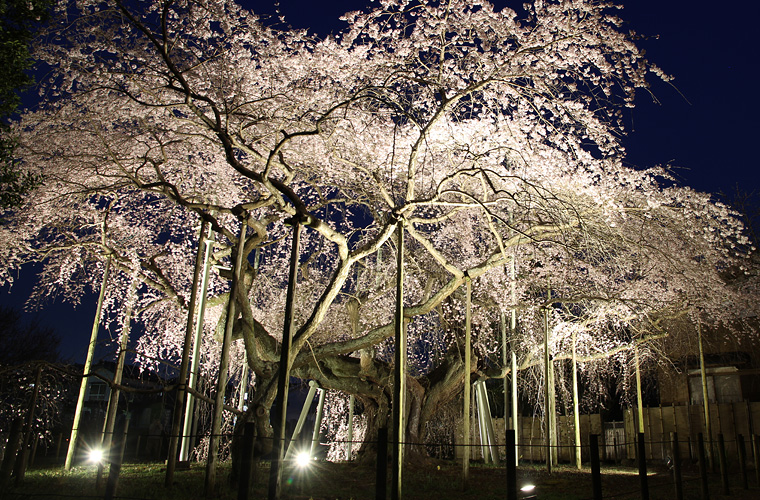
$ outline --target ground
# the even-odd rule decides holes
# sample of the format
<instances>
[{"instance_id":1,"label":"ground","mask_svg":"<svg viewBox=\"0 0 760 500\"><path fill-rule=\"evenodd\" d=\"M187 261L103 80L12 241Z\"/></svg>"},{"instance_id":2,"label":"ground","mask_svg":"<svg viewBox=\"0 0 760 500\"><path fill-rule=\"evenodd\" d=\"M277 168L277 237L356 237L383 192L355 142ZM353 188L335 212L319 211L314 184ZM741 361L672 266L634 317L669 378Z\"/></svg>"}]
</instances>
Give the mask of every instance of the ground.
<instances>
[{"instance_id":1,"label":"ground","mask_svg":"<svg viewBox=\"0 0 760 500\"><path fill-rule=\"evenodd\" d=\"M462 469L459 463L440 461L418 466L411 465L405 470L404 498L419 500L439 500L452 499L475 500L506 499L506 478L504 469L473 463L470 469L469 489L463 492L461 485ZM315 462L307 473L286 477L283 498L297 500L375 500L375 466ZM202 464L195 464L188 470L176 471L174 488L164 488L164 468L162 464L145 463L124 465L119 481L116 498L185 500L203 499L205 470ZM77 467L70 473L63 472L59 467L30 470L23 485L11 487L0 493L2 500L30 499L51 500L77 498L103 498L104 487L95 488L96 468L92 465ZM534 494L536 499L576 500L593 498L589 468L579 471L568 466L560 466L550 475L543 466L524 464L518 468L518 485L535 484L533 493L518 493L521 499ZM602 492L604 498L627 499L640 498L639 479L635 467L602 465ZM710 499L748 500L760 498L760 491L753 470L749 470L749 489L743 490L740 473L730 475L730 495L724 495L719 474L709 474ZM665 468L649 469L648 482L651 499L675 500L672 474ZM683 478L685 499L700 498L700 483L697 467L686 463ZM266 498L266 481L268 477L268 465L264 462L257 472L256 485L250 499ZM228 469L222 465L218 490L213 498L221 500L238 498L236 491L227 487L221 479L227 477Z\"/></svg>"}]
</instances>

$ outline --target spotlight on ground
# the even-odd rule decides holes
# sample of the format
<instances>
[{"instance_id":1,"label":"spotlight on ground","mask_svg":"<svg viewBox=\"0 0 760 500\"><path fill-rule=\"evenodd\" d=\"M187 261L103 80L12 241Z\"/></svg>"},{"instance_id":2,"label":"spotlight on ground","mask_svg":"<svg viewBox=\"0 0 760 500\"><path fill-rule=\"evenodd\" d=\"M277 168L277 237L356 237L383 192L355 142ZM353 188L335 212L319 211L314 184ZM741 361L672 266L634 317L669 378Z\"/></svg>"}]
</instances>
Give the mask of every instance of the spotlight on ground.
<instances>
[{"instance_id":1,"label":"spotlight on ground","mask_svg":"<svg viewBox=\"0 0 760 500\"><path fill-rule=\"evenodd\" d=\"M296 465L300 468L304 468L309 466L311 462L311 458L309 453L305 452L300 452L296 457Z\"/></svg>"},{"instance_id":2,"label":"spotlight on ground","mask_svg":"<svg viewBox=\"0 0 760 500\"><path fill-rule=\"evenodd\" d=\"M90 449L88 459L89 461L94 463L98 463L102 462L103 458L103 452L101 449L95 448L91 450Z\"/></svg>"},{"instance_id":3,"label":"spotlight on ground","mask_svg":"<svg viewBox=\"0 0 760 500\"><path fill-rule=\"evenodd\" d=\"M537 498L535 491L535 485L531 484L525 484L519 489L522 493L521 500L536 500Z\"/></svg>"}]
</instances>

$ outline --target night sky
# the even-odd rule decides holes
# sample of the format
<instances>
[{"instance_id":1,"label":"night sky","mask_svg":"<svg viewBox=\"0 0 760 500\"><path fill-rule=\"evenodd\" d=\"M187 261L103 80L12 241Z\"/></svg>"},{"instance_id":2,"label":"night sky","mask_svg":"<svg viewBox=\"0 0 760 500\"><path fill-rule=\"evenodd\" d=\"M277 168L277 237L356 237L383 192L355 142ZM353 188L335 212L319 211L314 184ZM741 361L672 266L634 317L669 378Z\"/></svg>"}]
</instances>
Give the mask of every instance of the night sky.
<instances>
[{"instance_id":1,"label":"night sky","mask_svg":"<svg viewBox=\"0 0 760 500\"><path fill-rule=\"evenodd\" d=\"M658 38L639 42L647 51L648 58L674 77L673 86L663 83L655 84L652 90L659 103L644 91L637 94L636 107L626 119L631 135L625 140L630 165L642 167L668 163L674 167L681 183L700 191L732 194L737 188L746 193L756 192L759 188L755 150L760 132L760 106L757 95L760 72L756 37L760 15L760 3L747 0L723 4L696 0L627 0L619 16L629 22L629 28L640 34ZM38 316L42 322L55 328L64 339L62 354L66 360L84 362L96 297L84 297L83 304L75 311L67 304L53 304L29 316ZM312 27L319 35L340 30L344 24L337 19L343 12L362 8L364 0L317 2L302 0L279 0L279 9L293 27ZM0 304L20 307L29 295L34 276L30 270L25 270L12 290L0 287ZM275 14L275 8L267 0L242 2L257 8L260 14ZM522 13L522 1L499 0L497 6L509 5ZM262 9L256 5L271 5Z\"/></svg>"}]
</instances>

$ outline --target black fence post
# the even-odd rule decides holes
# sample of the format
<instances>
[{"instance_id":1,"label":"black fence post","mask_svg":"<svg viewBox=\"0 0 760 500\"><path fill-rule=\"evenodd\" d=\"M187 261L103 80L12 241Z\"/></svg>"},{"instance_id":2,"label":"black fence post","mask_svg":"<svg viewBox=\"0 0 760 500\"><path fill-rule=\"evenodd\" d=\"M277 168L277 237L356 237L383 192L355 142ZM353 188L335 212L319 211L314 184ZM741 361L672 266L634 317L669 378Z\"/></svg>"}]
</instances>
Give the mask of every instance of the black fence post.
<instances>
[{"instance_id":1,"label":"black fence post","mask_svg":"<svg viewBox=\"0 0 760 500\"><path fill-rule=\"evenodd\" d=\"M697 446L701 487L701 498L704 500L709 500L709 494L706 459L705 454L703 433L698 433L698 442Z\"/></svg>"},{"instance_id":2,"label":"black fence post","mask_svg":"<svg viewBox=\"0 0 760 500\"><path fill-rule=\"evenodd\" d=\"M722 433L719 433L717 437L718 437L718 444L719 464L723 493L729 496L730 492L728 477L727 463L726 459L724 437Z\"/></svg>"},{"instance_id":3,"label":"black fence post","mask_svg":"<svg viewBox=\"0 0 760 500\"><path fill-rule=\"evenodd\" d=\"M642 500L648 500L649 496L647 476L647 469L645 451L644 433L638 433L638 452L637 454L640 484L640 494Z\"/></svg>"},{"instance_id":4,"label":"black fence post","mask_svg":"<svg viewBox=\"0 0 760 500\"><path fill-rule=\"evenodd\" d=\"M376 500L385 500L387 497L387 456L388 434L388 430L386 427L378 428L377 441L376 477L375 489L376 493L375 496Z\"/></svg>"},{"instance_id":5,"label":"black fence post","mask_svg":"<svg viewBox=\"0 0 760 500\"><path fill-rule=\"evenodd\" d=\"M748 477L746 463L746 450L744 436L740 434L737 437L737 444L739 459L742 484L743 489L748 490Z\"/></svg>"},{"instance_id":6,"label":"black fence post","mask_svg":"<svg viewBox=\"0 0 760 500\"><path fill-rule=\"evenodd\" d=\"M680 451L677 432L671 432L671 442L673 466L673 471L676 500L683 500L683 491L681 467Z\"/></svg>"},{"instance_id":7,"label":"black fence post","mask_svg":"<svg viewBox=\"0 0 760 500\"><path fill-rule=\"evenodd\" d=\"M256 429L255 422L246 422L244 428L243 435L242 452L241 469L238 484L238 500L248 500L250 492L252 471L253 453Z\"/></svg>"},{"instance_id":8,"label":"black fence post","mask_svg":"<svg viewBox=\"0 0 760 500\"><path fill-rule=\"evenodd\" d=\"M517 495L516 466L517 466L516 461L515 448L516 434L514 429L508 429L506 432L506 470L507 492L507 500L517 500Z\"/></svg>"},{"instance_id":9,"label":"black fence post","mask_svg":"<svg viewBox=\"0 0 760 500\"><path fill-rule=\"evenodd\" d=\"M594 500L602 500L601 470L600 463L599 447L597 434L589 434L591 472L593 495Z\"/></svg>"},{"instance_id":10,"label":"black fence post","mask_svg":"<svg viewBox=\"0 0 760 500\"><path fill-rule=\"evenodd\" d=\"M752 445L754 461L755 469L755 477L757 485L760 486L760 435L754 434L752 437Z\"/></svg>"}]
</instances>

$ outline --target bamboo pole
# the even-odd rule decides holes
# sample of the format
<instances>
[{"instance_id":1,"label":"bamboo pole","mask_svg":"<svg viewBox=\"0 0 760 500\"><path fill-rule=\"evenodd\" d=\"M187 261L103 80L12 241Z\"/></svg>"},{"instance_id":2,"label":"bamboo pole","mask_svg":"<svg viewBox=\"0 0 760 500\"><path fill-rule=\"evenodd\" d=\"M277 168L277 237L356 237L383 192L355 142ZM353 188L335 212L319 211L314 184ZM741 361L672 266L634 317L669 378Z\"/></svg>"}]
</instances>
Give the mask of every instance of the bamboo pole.
<instances>
[{"instance_id":1,"label":"bamboo pole","mask_svg":"<svg viewBox=\"0 0 760 500\"><path fill-rule=\"evenodd\" d=\"M466 305L465 328L465 350L464 397L463 420L463 444L462 467L462 488L464 492L468 489L469 477L470 445L470 407L471 391L470 382L471 360L471 280L468 274L465 279L466 285Z\"/></svg>"},{"instance_id":2,"label":"bamboo pole","mask_svg":"<svg viewBox=\"0 0 760 500\"><path fill-rule=\"evenodd\" d=\"M714 467L712 436L712 431L709 406L709 397L705 364L701 324L699 318L697 318L698 344L699 351L700 371L703 399L703 405L705 424L706 442L706 455L707 461L710 467Z\"/></svg>"},{"instance_id":3,"label":"bamboo pole","mask_svg":"<svg viewBox=\"0 0 760 500\"><path fill-rule=\"evenodd\" d=\"M198 308L198 313L193 336L193 347L188 378L188 385L192 390L197 390L203 329L210 267L210 256L213 246L212 233L209 225L206 237L202 242L204 246L204 268L200 288L200 294ZM191 432L193 421L195 398L192 392L188 391L186 397L182 435L179 458L180 461L189 461L192 437Z\"/></svg>"},{"instance_id":4,"label":"bamboo pole","mask_svg":"<svg viewBox=\"0 0 760 500\"><path fill-rule=\"evenodd\" d=\"M518 407L517 403L518 399L517 386L517 361L516 354L513 350L511 353L511 361L512 367L511 371L512 375L512 427L515 431L515 444L514 448L515 458L515 463L519 464L520 427L518 415Z\"/></svg>"},{"instance_id":5,"label":"bamboo pole","mask_svg":"<svg viewBox=\"0 0 760 500\"><path fill-rule=\"evenodd\" d=\"M129 338L131 331L131 322L133 313L135 296L137 285L137 280L133 279L131 282L127 298L128 301L125 313L125 319L120 338L119 349L113 380L113 385L110 390L106 418L101 439L101 449L110 457L112 452L111 447L113 439L114 428L118 411L120 392L119 386L121 385ZM99 484L104 465L103 462L99 462L98 467L96 484Z\"/></svg>"},{"instance_id":6,"label":"bamboo pole","mask_svg":"<svg viewBox=\"0 0 760 500\"><path fill-rule=\"evenodd\" d=\"M549 410L549 416L551 425L550 446L552 462L553 467L558 464L559 448L559 439L560 427L558 424L558 420L556 404L556 383L554 361L553 357L550 353L549 362L549 385L550 389Z\"/></svg>"},{"instance_id":7,"label":"bamboo pole","mask_svg":"<svg viewBox=\"0 0 760 500\"><path fill-rule=\"evenodd\" d=\"M502 350L502 361L505 373L506 373L510 362L509 357L507 338L507 321L504 311L500 311L500 323ZM509 390L510 386L508 377L505 376L502 385L503 389L504 427L505 433L510 427L509 423L510 409L510 403Z\"/></svg>"},{"instance_id":8,"label":"bamboo pole","mask_svg":"<svg viewBox=\"0 0 760 500\"><path fill-rule=\"evenodd\" d=\"M545 401L544 407L545 413L545 435L546 465L548 474L552 472L553 460L552 442L554 434L552 414L553 410L552 406L553 396L553 382L551 362L551 358L549 350L549 313L547 308L544 308L543 314L544 318L544 379ZM548 298L551 299L551 289L548 292Z\"/></svg>"},{"instance_id":9,"label":"bamboo pole","mask_svg":"<svg viewBox=\"0 0 760 500\"><path fill-rule=\"evenodd\" d=\"M110 272L112 255L110 253L106 261L100 292L98 299L85 363L83 369L83 373L78 396L67 454L64 466L65 470L69 471L72 466L75 452L79 435L79 426L82 414L89 375L97 342L97 337L100 323L105 292Z\"/></svg>"},{"instance_id":10,"label":"bamboo pole","mask_svg":"<svg viewBox=\"0 0 760 500\"><path fill-rule=\"evenodd\" d=\"M347 432L346 461L350 461L352 457L353 426L353 422L355 399L355 397L352 393L349 397L349 412L347 426Z\"/></svg>"},{"instance_id":11,"label":"bamboo pole","mask_svg":"<svg viewBox=\"0 0 760 500\"><path fill-rule=\"evenodd\" d=\"M582 466L581 432L580 425L579 402L579 396L577 370L576 345L576 332L573 330L572 347L572 364L573 404L575 452L575 461L577 469L581 470Z\"/></svg>"},{"instance_id":12,"label":"bamboo pole","mask_svg":"<svg viewBox=\"0 0 760 500\"><path fill-rule=\"evenodd\" d=\"M172 423L167 460L167 465L165 477L165 486L169 487L173 486L173 480L178 454L178 447L182 425L182 417L187 391L188 366L190 361L190 350L193 337L193 330L196 302L197 302L199 281L204 266L203 257L203 246L204 235L207 231L208 223L204 220L201 225L199 236L192 282L191 294L188 309L186 324L177 389L177 393L172 414Z\"/></svg>"},{"instance_id":13,"label":"bamboo pole","mask_svg":"<svg viewBox=\"0 0 760 500\"><path fill-rule=\"evenodd\" d=\"M515 456L515 464L519 464L520 427L518 417L518 394L517 379L518 375L516 353L513 348L511 351L511 378L512 388L511 392L512 400L512 427L515 431L515 444L514 448ZM515 256L514 253L510 263L510 294L512 306L510 317L510 332L512 337L516 336L517 320L517 312L515 308L517 303L516 272L516 267Z\"/></svg>"},{"instance_id":14,"label":"bamboo pole","mask_svg":"<svg viewBox=\"0 0 760 500\"><path fill-rule=\"evenodd\" d=\"M634 350L635 370L637 393L638 421L638 433L644 434L643 404L642 388L641 384L640 361L638 347L634 340Z\"/></svg>"},{"instance_id":15,"label":"bamboo pole","mask_svg":"<svg viewBox=\"0 0 760 500\"><path fill-rule=\"evenodd\" d=\"M397 270L395 316L395 347L394 370L394 389L392 409L394 449L393 454L391 496L392 500L399 500L403 498L403 479L404 441L406 425L405 418L406 382L407 341L405 333L403 310L403 288L404 270L403 266L404 250L404 220L399 218L397 228Z\"/></svg>"}]
</instances>

